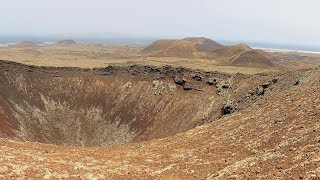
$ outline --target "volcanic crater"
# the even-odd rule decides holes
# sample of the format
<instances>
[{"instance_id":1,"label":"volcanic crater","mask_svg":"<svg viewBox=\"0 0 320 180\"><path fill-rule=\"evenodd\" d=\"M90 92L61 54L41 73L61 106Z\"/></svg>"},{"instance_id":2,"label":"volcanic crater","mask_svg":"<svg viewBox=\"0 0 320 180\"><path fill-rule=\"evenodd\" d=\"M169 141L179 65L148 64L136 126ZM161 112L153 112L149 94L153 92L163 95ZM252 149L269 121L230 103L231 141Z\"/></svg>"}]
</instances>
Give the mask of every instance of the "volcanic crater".
<instances>
[{"instance_id":1,"label":"volcanic crater","mask_svg":"<svg viewBox=\"0 0 320 180\"><path fill-rule=\"evenodd\" d=\"M6 61L0 61L0 136L6 138L22 141L32 141L51 144L77 146L106 146L162 138L180 133L206 123L211 122L229 114L246 108L253 104L261 96L256 92L258 86L273 79L272 75L261 74L251 75L235 74L231 75L222 73L168 66L158 67L137 65L120 67L112 66L89 69L66 67L44 67L27 65Z\"/></svg>"}]
</instances>

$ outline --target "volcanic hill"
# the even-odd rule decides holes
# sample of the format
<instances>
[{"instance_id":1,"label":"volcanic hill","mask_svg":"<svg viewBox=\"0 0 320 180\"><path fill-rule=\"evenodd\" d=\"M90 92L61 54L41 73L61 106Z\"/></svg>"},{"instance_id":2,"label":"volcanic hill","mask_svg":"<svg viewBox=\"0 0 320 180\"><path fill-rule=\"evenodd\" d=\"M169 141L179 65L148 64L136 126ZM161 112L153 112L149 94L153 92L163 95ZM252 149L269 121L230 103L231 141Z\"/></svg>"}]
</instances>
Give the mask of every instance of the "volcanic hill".
<instances>
[{"instance_id":1,"label":"volcanic hill","mask_svg":"<svg viewBox=\"0 0 320 180\"><path fill-rule=\"evenodd\" d=\"M65 39L67 40L61 40L55 43L58 45L62 45L66 46L76 44L76 41L69 39Z\"/></svg>"},{"instance_id":2,"label":"volcanic hill","mask_svg":"<svg viewBox=\"0 0 320 180\"><path fill-rule=\"evenodd\" d=\"M21 48L22 48L37 47L38 45L31 41L24 41L11 45L10 46L10 47Z\"/></svg>"},{"instance_id":3,"label":"volcanic hill","mask_svg":"<svg viewBox=\"0 0 320 180\"><path fill-rule=\"evenodd\" d=\"M142 50L142 52L148 56L161 57L172 57L193 58L204 58L206 54L204 52L209 51L221 48L223 45L217 43L212 40L205 38L196 38L192 37L194 38L187 38L179 40L160 40L156 41L149 46Z\"/></svg>"},{"instance_id":4,"label":"volcanic hill","mask_svg":"<svg viewBox=\"0 0 320 180\"><path fill-rule=\"evenodd\" d=\"M200 51L210 51L221 48L224 46L210 39L201 37L200 38L198 37L190 37L188 38L184 38L183 40L193 43L197 48Z\"/></svg>"},{"instance_id":5,"label":"volcanic hill","mask_svg":"<svg viewBox=\"0 0 320 180\"><path fill-rule=\"evenodd\" d=\"M248 45L244 44L238 44L240 45L229 46L210 52L210 55L207 56L211 57L210 56L214 59L220 59L223 65L224 64L232 66L251 67L263 68L266 67L273 67L275 66L273 62L272 61L272 56L267 53L261 50L255 49L250 48Z\"/></svg>"},{"instance_id":6,"label":"volcanic hill","mask_svg":"<svg viewBox=\"0 0 320 180\"><path fill-rule=\"evenodd\" d=\"M179 40L160 40L156 41L141 51L146 57L169 57L186 58L205 59L209 59L217 61L219 65L236 66L246 67L263 68L273 67L275 66L269 54L261 50L252 49L247 44L242 44L231 46L224 46L215 42L215 41L205 38L199 38L194 37L190 38L186 38Z\"/></svg>"}]
</instances>

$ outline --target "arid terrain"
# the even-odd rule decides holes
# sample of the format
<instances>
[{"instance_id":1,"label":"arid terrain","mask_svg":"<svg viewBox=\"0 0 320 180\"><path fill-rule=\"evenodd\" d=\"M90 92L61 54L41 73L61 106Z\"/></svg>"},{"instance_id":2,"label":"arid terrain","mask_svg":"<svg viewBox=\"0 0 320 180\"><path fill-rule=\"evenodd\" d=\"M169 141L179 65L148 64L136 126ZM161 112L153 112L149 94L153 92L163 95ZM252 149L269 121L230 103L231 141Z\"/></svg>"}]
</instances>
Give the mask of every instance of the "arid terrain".
<instances>
[{"instance_id":1,"label":"arid terrain","mask_svg":"<svg viewBox=\"0 0 320 180\"><path fill-rule=\"evenodd\" d=\"M147 50L154 47L151 45L126 45L96 44L72 43L62 44L67 41L61 41L51 45L34 46L33 42L28 42L29 46L25 47L26 42L19 43L8 47L0 47L0 59L31 65L44 66L67 67L79 67L84 68L105 67L110 65L119 66L127 66L136 64L156 66L160 67L164 65L169 65L175 67L186 67L194 69L202 69L208 71L213 71L224 72L233 74L237 73L252 74L267 72L277 72L290 69L300 69L313 67L320 63L320 54L290 53L272 52L268 53L267 57L275 66L271 67L265 66L251 66L250 64L242 66L232 64L228 64L228 61L240 53L241 57L250 56L253 49L244 44L224 47L220 49L215 49L213 53L204 48L209 57L205 58L201 57L185 57L171 56L156 57L148 55ZM204 47L197 45L193 45L194 47ZM196 51L198 52L203 54L203 51ZM244 50L249 49L249 53ZM242 55L241 52L247 52ZM23 46L22 48L18 46Z\"/></svg>"},{"instance_id":2,"label":"arid terrain","mask_svg":"<svg viewBox=\"0 0 320 180\"><path fill-rule=\"evenodd\" d=\"M245 44L226 46L209 39L192 37L176 40L159 40L150 45L128 45L84 44L69 40L63 40L52 44L38 45L28 41L0 48L0 179L163 179L320 179L320 54L295 52L270 51L253 48Z\"/></svg>"}]
</instances>

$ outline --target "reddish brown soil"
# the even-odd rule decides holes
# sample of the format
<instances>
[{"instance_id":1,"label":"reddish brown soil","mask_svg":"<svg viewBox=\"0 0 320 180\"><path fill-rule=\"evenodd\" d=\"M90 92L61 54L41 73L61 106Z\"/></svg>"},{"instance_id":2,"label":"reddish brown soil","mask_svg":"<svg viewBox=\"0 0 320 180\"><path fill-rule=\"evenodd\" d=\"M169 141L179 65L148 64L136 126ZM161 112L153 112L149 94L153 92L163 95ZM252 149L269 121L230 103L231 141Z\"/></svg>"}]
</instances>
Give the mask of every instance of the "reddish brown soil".
<instances>
[{"instance_id":1,"label":"reddish brown soil","mask_svg":"<svg viewBox=\"0 0 320 180\"><path fill-rule=\"evenodd\" d=\"M34 141L46 143L87 146L102 146L167 137L215 120L220 118L222 109L226 103L231 103L234 112L245 108L254 102L260 96L250 95L249 101L242 101L249 91L254 91L259 85L271 80L273 76L255 75L251 76L239 74L232 75L194 70L183 68L141 66L119 67L111 67L94 69L41 67L29 66L3 61L0 65L1 69L0 74L0 88L1 92L0 97L4 101L1 106L7 109L4 124L13 123L17 125L0 130L3 138L10 132L15 132L15 139Z\"/></svg>"},{"instance_id":2,"label":"reddish brown soil","mask_svg":"<svg viewBox=\"0 0 320 180\"><path fill-rule=\"evenodd\" d=\"M210 39L201 37L200 38L196 37L190 37L188 38L187 38L182 39L190 42L196 45L198 50L203 51L211 51L222 48L223 46L224 48L224 46Z\"/></svg>"},{"instance_id":3,"label":"reddish brown soil","mask_svg":"<svg viewBox=\"0 0 320 180\"><path fill-rule=\"evenodd\" d=\"M141 51L148 57L167 57L190 58L195 58L215 60L218 64L222 65L235 66L247 67L256 68L267 68L275 66L270 55L262 50L258 50L252 49L246 44L241 44L233 46L224 46L213 41L209 39L203 38L187 38L179 40L159 40L153 43Z\"/></svg>"},{"instance_id":4,"label":"reddish brown soil","mask_svg":"<svg viewBox=\"0 0 320 180\"><path fill-rule=\"evenodd\" d=\"M14 124L13 118L10 114L6 112L0 107L0 131L2 136L5 137L14 138L16 135L14 131L13 130L17 128L17 124L15 122Z\"/></svg>"},{"instance_id":5,"label":"reddish brown soil","mask_svg":"<svg viewBox=\"0 0 320 180\"><path fill-rule=\"evenodd\" d=\"M247 50L231 61L233 62L229 63L233 66L252 67L273 67L275 66L272 62L270 58L269 59L268 54L261 50Z\"/></svg>"},{"instance_id":6,"label":"reddish brown soil","mask_svg":"<svg viewBox=\"0 0 320 180\"><path fill-rule=\"evenodd\" d=\"M106 147L79 147L61 146L31 142L19 142L0 138L0 177L6 179L22 178L109 179L227 179L247 178L270 179L276 178L291 179L305 178L310 179L320 179L320 96L318 91L320 87L320 67L310 70L290 72L274 75L263 74L250 76L204 72L181 68L136 66L123 68L111 67L104 69L51 68L26 66L13 63L1 62L1 98L8 104L16 119L27 124L40 115L49 119L37 119L43 123L53 119L46 115L52 111L58 116L58 112L71 114L80 107L95 107L99 104L110 103L105 112L117 112L121 119L118 131L122 130L120 126L122 121L127 121L133 112L146 112L145 116L138 115L140 123L134 128L146 128L139 135L142 139L163 138ZM193 90L183 90L184 86L177 85L177 90L169 94L166 90L161 93L162 86L152 81L161 75L164 83L181 83L183 78L192 86ZM233 114L217 117L217 112L227 99L239 106ZM208 114L208 124L185 131L193 127L190 123L198 112L202 115ZM211 77L219 79L219 83L230 82L231 87L217 91L219 87L209 85L205 82ZM90 121L83 120L82 123L90 123L82 128L95 128L99 126L90 126L95 118L88 111L82 116L91 117ZM45 133L42 129L48 130L49 126L38 126L37 132ZM141 101L141 90L143 90L147 99ZM18 114L30 116L25 122ZM114 101L101 98L121 97ZM74 143L67 138L63 141L69 145ZM32 134L32 129L26 129L25 134L20 135ZM29 109L24 105L25 101L34 108ZM111 116L104 116L108 119L118 119ZM202 81L198 80L199 75L203 76ZM214 104L206 103L207 98ZM128 101L119 101L126 97ZM38 93L47 97L43 99ZM115 102L123 103L122 107ZM87 138L89 134L81 134ZM127 85L128 79L132 84ZM57 118L54 123L60 122ZM262 94L260 88L264 87ZM114 94L107 92L119 92ZM50 135L44 139L50 139ZM33 116L35 112L38 116Z\"/></svg>"}]
</instances>

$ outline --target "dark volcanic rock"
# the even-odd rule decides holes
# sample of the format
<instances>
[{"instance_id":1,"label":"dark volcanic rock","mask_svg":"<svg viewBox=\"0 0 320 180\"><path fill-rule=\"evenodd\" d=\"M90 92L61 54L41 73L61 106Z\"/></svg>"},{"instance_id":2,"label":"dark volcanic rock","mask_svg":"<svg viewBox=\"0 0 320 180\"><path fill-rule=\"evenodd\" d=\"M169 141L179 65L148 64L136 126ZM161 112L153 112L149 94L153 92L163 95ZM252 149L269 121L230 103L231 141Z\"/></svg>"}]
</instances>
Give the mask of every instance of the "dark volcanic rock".
<instances>
[{"instance_id":1,"label":"dark volcanic rock","mask_svg":"<svg viewBox=\"0 0 320 180\"><path fill-rule=\"evenodd\" d=\"M209 79L211 80L207 80L207 84L210 85L216 85L217 84L217 80L215 79Z\"/></svg>"},{"instance_id":2,"label":"dark volcanic rock","mask_svg":"<svg viewBox=\"0 0 320 180\"><path fill-rule=\"evenodd\" d=\"M225 81L226 82L222 82L216 83L215 87L216 85L216 90L219 95L221 93L223 89L227 89L231 87L229 82Z\"/></svg>"},{"instance_id":3,"label":"dark volcanic rock","mask_svg":"<svg viewBox=\"0 0 320 180\"><path fill-rule=\"evenodd\" d=\"M226 89L230 88L230 86L229 82L224 82L221 86L221 88Z\"/></svg>"},{"instance_id":4,"label":"dark volcanic rock","mask_svg":"<svg viewBox=\"0 0 320 180\"><path fill-rule=\"evenodd\" d=\"M192 79L194 79L198 81L202 81L202 80L204 77L202 75L198 74L192 74L190 75Z\"/></svg>"},{"instance_id":5,"label":"dark volcanic rock","mask_svg":"<svg viewBox=\"0 0 320 180\"><path fill-rule=\"evenodd\" d=\"M263 84L260 86L264 88L264 89L268 88L271 84L271 82L268 82Z\"/></svg>"},{"instance_id":6,"label":"dark volcanic rock","mask_svg":"<svg viewBox=\"0 0 320 180\"><path fill-rule=\"evenodd\" d=\"M192 86L188 84L184 84L183 87L184 90L192 90L194 88Z\"/></svg>"},{"instance_id":7,"label":"dark volcanic rock","mask_svg":"<svg viewBox=\"0 0 320 180\"><path fill-rule=\"evenodd\" d=\"M258 86L256 90L256 95L260 96L265 94L265 92L271 85L276 83L278 82L278 78L275 78L270 81L265 83Z\"/></svg>"},{"instance_id":8,"label":"dark volcanic rock","mask_svg":"<svg viewBox=\"0 0 320 180\"><path fill-rule=\"evenodd\" d=\"M280 78L273 78L272 81L272 83L277 83L279 79Z\"/></svg>"},{"instance_id":9,"label":"dark volcanic rock","mask_svg":"<svg viewBox=\"0 0 320 180\"><path fill-rule=\"evenodd\" d=\"M229 101L228 100L222 108L221 111L221 115L225 115L232 114L235 110L235 108L234 108L232 103Z\"/></svg>"},{"instance_id":10,"label":"dark volcanic rock","mask_svg":"<svg viewBox=\"0 0 320 180\"><path fill-rule=\"evenodd\" d=\"M261 86L259 86L256 90L256 94L259 96L264 95L265 91L265 88Z\"/></svg>"},{"instance_id":11,"label":"dark volcanic rock","mask_svg":"<svg viewBox=\"0 0 320 180\"><path fill-rule=\"evenodd\" d=\"M183 78L174 77L174 82L179 85L184 86L187 81Z\"/></svg>"},{"instance_id":12,"label":"dark volcanic rock","mask_svg":"<svg viewBox=\"0 0 320 180\"><path fill-rule=\"evenodd\" d=\"M300 80L298 79L299 80L295 80L294 83L295 86L300 84Z\"/></svg>"}]
</instances>

